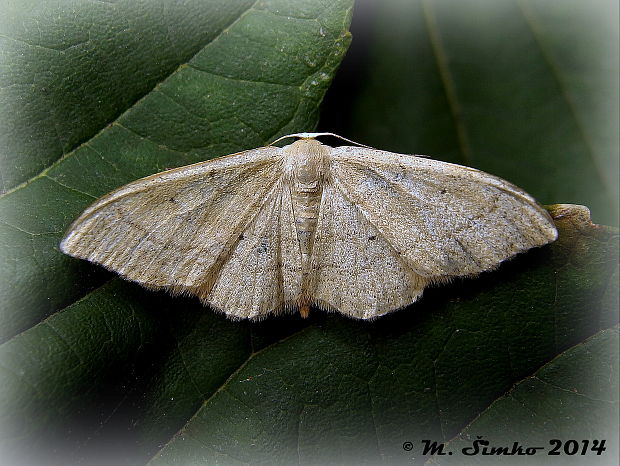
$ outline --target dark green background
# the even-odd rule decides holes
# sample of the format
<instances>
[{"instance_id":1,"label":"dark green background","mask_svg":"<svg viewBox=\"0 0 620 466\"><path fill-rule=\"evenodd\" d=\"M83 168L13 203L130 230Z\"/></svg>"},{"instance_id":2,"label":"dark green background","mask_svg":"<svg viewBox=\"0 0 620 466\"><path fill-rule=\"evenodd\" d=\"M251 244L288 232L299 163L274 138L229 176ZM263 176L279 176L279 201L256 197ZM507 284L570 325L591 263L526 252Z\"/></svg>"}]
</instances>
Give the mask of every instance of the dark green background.
<instances>
[{"instance_id":1,"label":"dark green background","mask_svg":"<svg viewBox=\"0 0 620 466\"><path fill-rule=\"evenodd\" d=\"M453 449L479 434L499 441L608 437L608 453L602 457L588 456L589 463L617 457L618 365L618 230L590 225L583 211L572 210L558 222L561 238L553 245L524 254L481 277L427 290L421 302L375 322L358 322L316 311L305 321L296 316L275 317L259 323L231 322L189 299L150 292L89 264L61 255L57 245L70 221L95 198L120 185L159 170L262 145L283 133L320 128L386 150L423 154L480 168L519 184L543 203L587 204L596 222L618 225L618 44L617 5L612 1L468 0L357 2L353 14L351 47L330 87L335 70L347 48L351 1L277 1L12 2L0 1L0 153L2 194L0 198L0 331L0 418L2 455L37 464L105 461L121 464L245 463L286 464L362 463L421 464L420 439L446 440ZM410 453L401 448L406 440L416 445Z\"/></svg>"}]
</instances>

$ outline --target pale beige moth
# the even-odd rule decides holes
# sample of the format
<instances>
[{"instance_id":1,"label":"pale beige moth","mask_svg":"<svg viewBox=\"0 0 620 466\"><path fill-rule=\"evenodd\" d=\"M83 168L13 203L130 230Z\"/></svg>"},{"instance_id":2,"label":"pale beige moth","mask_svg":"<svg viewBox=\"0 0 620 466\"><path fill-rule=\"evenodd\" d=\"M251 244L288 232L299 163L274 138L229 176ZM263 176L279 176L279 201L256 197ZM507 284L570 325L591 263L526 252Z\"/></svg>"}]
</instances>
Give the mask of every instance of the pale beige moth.
<instances>
[{"instance_id":1,"label":"pale beige moth","mask_svg":"<svg viewBox=\"0 0 620 466\"><path fill-rule=\"evenodd\" d=\"M547 211L523 190L498 177L471 168L422 157L353 146L329 147L314 138L329 133L299 133L297 141L283 147L266 146L159 173L130 183L95 201L71 226L60 246L64 253L94 262L146 287L196 296L205 304L235 319L258 319L285 311L299 311L305 318L311 307L339 312L357 319L372 319L407 306L419 299L427 285L491 270L518 253L555 241L558 233Z\"/></svg>"}]
</instances>

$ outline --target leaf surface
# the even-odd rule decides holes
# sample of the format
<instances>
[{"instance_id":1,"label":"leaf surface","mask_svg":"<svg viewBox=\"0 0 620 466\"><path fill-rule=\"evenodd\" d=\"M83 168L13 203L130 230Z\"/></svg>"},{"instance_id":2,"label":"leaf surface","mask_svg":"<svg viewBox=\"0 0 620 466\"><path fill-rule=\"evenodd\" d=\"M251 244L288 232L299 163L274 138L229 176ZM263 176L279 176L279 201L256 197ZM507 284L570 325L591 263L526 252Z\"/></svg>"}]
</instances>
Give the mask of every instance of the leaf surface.
<instances>
[{"instance_id":1,"label":"leaf surface","mask_svg":"<svg viewBox=\"0 0 620 466\"><path fill-rule=\"evenodd\" d=\"M452 451L453 455L433 457L427 464L434 465L461 464L476 453L482 451L483 446L476 447L472 442L476 440L488 441L487 447L508 447L508 452L523 451L532 447L541 448L535 456L536 464L557 464L559 460L564 464L612 464L618 456L618 412L619 402L617 389L619 372L618 361L618 326L597 333L589 339L569 349L528 377L518 383L504 396L494 402L453 440L446 444L445 454ZM498 455L476 455L476 464L497 464ZM521 458L504 456L514 463L529 464L534 457L521 452ZM557 423L555 419L564 419L570 422ZM516 441L522 450L512 448ZM599 383L602 379L609 383Z\"/></svg>"}]
</instances>

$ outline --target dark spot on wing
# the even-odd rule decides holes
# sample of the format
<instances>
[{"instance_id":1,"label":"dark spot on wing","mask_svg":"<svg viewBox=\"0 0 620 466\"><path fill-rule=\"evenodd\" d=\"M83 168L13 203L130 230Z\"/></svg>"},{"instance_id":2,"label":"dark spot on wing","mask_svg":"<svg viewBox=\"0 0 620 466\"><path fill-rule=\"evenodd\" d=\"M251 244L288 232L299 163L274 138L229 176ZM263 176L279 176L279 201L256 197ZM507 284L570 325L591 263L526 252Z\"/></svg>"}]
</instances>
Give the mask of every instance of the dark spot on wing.
<instances>
[{"instance_id":1,"label":"dark spot on wing","mask_svg":"<svg viewBox=\"0 0 620 466\"><path fill-rule=\"evenodd\" d=\"M257 249L259 253L266 253L269 247L269 243L267 239L265 238L264 237L261 241L261 242Z\"/></svg>"}]
</instances>

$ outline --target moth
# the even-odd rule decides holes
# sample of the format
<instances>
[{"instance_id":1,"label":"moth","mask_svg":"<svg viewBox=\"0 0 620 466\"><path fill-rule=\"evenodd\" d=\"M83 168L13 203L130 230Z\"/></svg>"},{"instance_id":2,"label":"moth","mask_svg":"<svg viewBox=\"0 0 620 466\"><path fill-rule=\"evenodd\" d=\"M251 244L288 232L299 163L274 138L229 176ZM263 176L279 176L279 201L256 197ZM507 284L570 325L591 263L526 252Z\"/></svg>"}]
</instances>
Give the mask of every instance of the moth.
<instances>
[{"instance_id":1,"label":"moth","mask_svg":"<svg viewBox=\"0 0 620 466\"><path fill-rule=\"evenodd\" d=\"M523 251L553 242L558 234L548 212L523 190L500 178L475 169L418 156L400 154L359 146L329 147L314 138L331 133L298 133L287 136L299 138L286 147L266 146L159 173L128 184L97 200L73 223L59 247L64 253L96 263L148 288L197 296L204 304L234 319L258 319L285 311L297 310L306 318L311 306L341 313L356 319L372 319L409 305L419 299L426 286L495 269L502 262Z\"/></svg>"}]
</instances>

